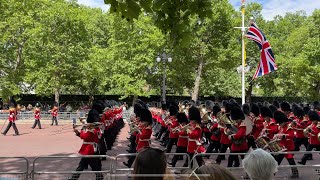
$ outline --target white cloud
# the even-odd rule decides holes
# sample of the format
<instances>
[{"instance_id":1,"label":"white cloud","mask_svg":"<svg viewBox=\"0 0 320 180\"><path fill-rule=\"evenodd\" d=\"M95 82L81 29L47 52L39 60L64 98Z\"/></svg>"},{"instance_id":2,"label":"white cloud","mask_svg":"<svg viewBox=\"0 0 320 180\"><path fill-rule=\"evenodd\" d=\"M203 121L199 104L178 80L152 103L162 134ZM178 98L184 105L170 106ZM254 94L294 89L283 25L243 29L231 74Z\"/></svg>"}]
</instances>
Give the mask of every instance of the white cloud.
<instances>
[{"instance_id":1,"label":"white cloud","mask_svg":"<svg viewBox=\"0 0 320 180\"><path fill-rule=\"evenodd\" d=\"M263 9L261 13L266 20L272 20L276 15L280 15L283 16L287 13L290 12L294 12L298 11L303 10L308 14L306 15L311 15L314 10L318 8L319 10L320 8L320 0L247 0L246 3L253 2L257 2L263 5ZM240 0L229 0L230 3L237 9L239 9L240 4Z\"/></svg>"},{"instance_id":2,"label":"white cloud","mask_svg":"<svg viewBox=\"0 0 320 180\"><path fill-rule=\"evenodd\" d=\"M104 5L104 0L78 0L78 3L83 5L95 8L100 8L104 11L107 11L108 10L110 6L105 4Z\"/></svg>"}]
</instances>

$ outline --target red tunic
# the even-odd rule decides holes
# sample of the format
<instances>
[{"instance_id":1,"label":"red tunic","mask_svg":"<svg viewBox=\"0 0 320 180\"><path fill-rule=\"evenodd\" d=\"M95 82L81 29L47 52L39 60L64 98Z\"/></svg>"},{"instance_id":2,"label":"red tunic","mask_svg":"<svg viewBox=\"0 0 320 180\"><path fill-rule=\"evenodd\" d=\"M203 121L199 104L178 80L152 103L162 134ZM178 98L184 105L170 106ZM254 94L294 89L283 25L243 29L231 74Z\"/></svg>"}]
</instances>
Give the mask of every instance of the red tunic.
<instances>
[{"instance_id":1,"label":"red tunic","mask_svg":"<svg viewBox=\"0 0 320 180\"><path fill-rule=\"evenodd\" d=\"M35 109L34 118L40 120L40 112L41 112L39 108L37 108Z\"/></svg>"},{"instance_id":2,"label":"red tunic","mask_svg":"<svg viewBox=\"0 0 320 180\"><path fill-rule=\"evenodd\" d=\"M9 117L8 117L10 122L15 122L16 118L16 109L14 108L10 108L9 111Z\"/></svg>"},{"instance_id":3,"label":"red tunic","mask_svg":"<svg viewBox=\"0 0 320 180\"><path fill-rule=\"evenodd\" d=\"M318 126L312 123L311 127L309 128L311 128L311 132L309 134L308 132L309 138L309 143L312 145L320 145L320 141L318 139L318 134L320 133L320 129L319 129L320 127L316 127Z\"/></svg>"},{"instance_id":4,"label":"red tunic","mask_svg":"<svg viewBox=\"0 0 320 180\"><path fill-rule=\"evenodd\" d=\"M221 134L220 132L221 136L220 143L223 144L227 145L226 144L228 145L232 143L231 142L228 137L224 132L224 129L226 128L220 127L220 130Z\"/></svg>"},{"instance_id":5,"label":"red tunic","mask_svg":"<svg viewBox=\"0 0 320 180\"><path fill-rule=\"evenodd\" d=\"M95 153L94 146L95 142L97 144L99 142L98 135L96 130L89 130L85 131L81 130L80 134L80 138L83 139L83 143L79 151L80 154L85 155L94 155Z\"/></svg>"},{"instance_id":6,"label":"red tunic","mask_svg":"<svg viewBox=\"0 0 320 180\"><path fill-rule=\"evenodd\" d=\"M142 149L146 147L150 147L150 139L152 132L152 128L149 124L149 126L143 126L140 130L140 131L137 135L136 139L137 147L136 149L138 153L141 149Z\"/></svg>"},{"instance_id":7,"label":"red tunic","mask_svg":"<svg viewBox=\"0 0 320 180\"><path fill-rule=\"evenodd\" d=\"M212 134L210 139L214 141L220 141L221 135L221 133L218 134L220 135L216 136L216 135L212 133ZM219 129L218 123L214 123L216 124L213 124L211 128L211 132L215 131L215 130Z\"/></svg>"},{"instance_id":8,"label":"red tunic","mask_svg":"<svg viewBox=\"0 0 320 180\"><path fill-rule=\"evenodd\" d=\"M205 152L205 148L202 146L201 141L202 133L202 129L199 124L194 124L192 123L191 125L194 129L190 132L188 132L188 141L187 152L190 153L198 153Z\"/></svg>"},{"instance_id":9,"label":"red tunic","mask_svg":"<svg viewBox=\"0 0 320 180\"><path fill-rule=\"evenodd\" d=\"M178 143L177 141L177 146L182 147L187 147L188 145L188 134L186 132L182 131L181 131L177 134L179 134Z\"/></svg>"},{"instance_id":10,"label":"red tunic","mask_svg":"<svg viewBox=\"0 0 320 180\"><path fill-rule=\"evenodd\" d=\"M256 139L260 136L261 132L264 127L263 120L261 117L255 117L253 120L254 128L253 126L252 132L253 133L251 133L254 138L255 139Z\"/></svg>"},{"instance_id":11,"label":"red tunic","mask_svg":"<svg viewBox=\"0 0 320 180\"><path fill-rule=\"evenodd\" d=\"M236 124L236 128L238 128L238 132L236 134L232 135L232 139L237 140L241 139L246 138L246 126L243 122L239 124ZM248 149L247 141L245 139L242 144L238 145L237 145L233 142L231 140L232 145L231 146L231 151L236 152L249 150Z\"/></svg>"},{"instance_id":12,"label":"red tunic","mask_svg":"<svg viewBox=\"0 0 320 180\"><path fill-rule=\"evenodd\" d=\"M297 119L296 122L295 130L296 132L296 138L308 138L306 137L305 137L303 131L308 125L308 119L302 118L304 119Z\"/></svg>"},{"instance_id":13,"label":"red tunic","mask_svg":"<svg viewBox=\"0 0 320 180\"><path fill-rule=\"evenodd\" d=\"M55 107L52 109L52 113L51 113L53 117L57 117L58 113L58 109L59 108Z\"/></svg>"},{"instance_id":14,"label":"red tunic","mask_svg":"<svg viewBox=\"0 0 320 180\"><path fill-rule=\"evenodd\" d=\"M283 126L284 127L279 126L279 133L277 133L281 135L281 134L285 135L285 137L281 137L281 140L279 141L279 145L284 147L288 150L286 151L294 151L295 147L293 139L294 137L294 129L290 127L289 128L290 121ZM285 157L288 159L293 158L294 155L292 154L285 154Z\"/></svg>"},{"instance_id":15,"label":"red tunic","mask_svg":"<svg viewBox=\"0 0 320 180\"><path fill-rule=\"evenodd\" d=\"M269 139L273 139L275 133L276 135L278 132L279 127L275 120L273 119L271 119L270 122L265 122L265 128L267 131L267 136Z\"/></svg>"},{"instance_id":16,"label":"red tunic","mask_svg":"<svg viewBox=\"0 0 320 180\"><path fill-rule=\"evenodd\" d=\"M179 138L179 133L178 132L174 132L171 130L175 128L180 125L179 124L179 123L175 117L170 117L172 124L168 127L170 127L170 131L169 138Z\"/></svg>"}]
</instances>

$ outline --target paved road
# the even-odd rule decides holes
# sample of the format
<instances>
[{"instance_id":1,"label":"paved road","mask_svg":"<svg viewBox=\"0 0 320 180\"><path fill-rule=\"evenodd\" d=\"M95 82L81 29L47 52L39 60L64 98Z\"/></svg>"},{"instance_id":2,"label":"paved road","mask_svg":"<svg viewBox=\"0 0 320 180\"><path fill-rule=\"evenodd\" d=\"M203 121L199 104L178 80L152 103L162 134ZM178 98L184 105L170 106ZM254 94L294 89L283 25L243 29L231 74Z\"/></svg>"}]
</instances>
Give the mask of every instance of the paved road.
<instances>
[{"instance_id":1,"label":"paved road","mask_svg":"<svg viewBox=\"0 0 320 180\"><path fill-rule=\"evenodd\" d=\"M31 129L33 121L20 121L17 125L21 135L19 136L13 136L14 133L12 128L6 136L0 136L0 156L19 157L26 157L31 164L29 166L29 173L32 168L32 163L36 157L45 156L67 156L76 155L82 143L82 141L72 132L72 125L68 122L61 121L60 126L50 126L51 121L42 120L43 129ZM79 162L79 158L57 158L53 159L43 158L37 159L36 167L36 171L45 171L49 172L56 171L71 171L75 170ZM119 158L118 163L114 163L117 155L126 152L128 142L127 138L129 129L127 124L121 131L112 150L108 151L107 154L112 160L103 161L102 164L105 171L110 170L111 164L115 164L119 168L125 168L121 163L127 159L125 157ZM26 166L23 159L0 159L0 172L13 172L24 171ZM315 172L313 168L299 168L301 176L301 179L318 179L317 173ZM46 175L39 175L34 179L67 179L65 178L71 175L70 174ZM290 169L281 169L277 174L277 180L286 179L290 174ZM307 163L308 165L315 164L320 164L320 159L319 154L314 154L314 160ZM232 172L240 178L246 174L242 170L237 170ZM79 179L95 179L93 174L85 174ZM130 172L128 171L118 171L117 173L121 174L122 178L117 179L127 179L123 176ZM152 146L154 147L163 148L157 141L153 140ZM211 159L205 159L206 163L210 163L216 158L211 156ZM300 160L302 155L295 155L296 161ZM20 176L11 176L7 175L3 176L0 175L0 179L3 177L22 177ZM287 161L284 158L282 165L288 165ZM182 166L183 161L179 161L178 166ZM227 162L223 160L222 165L226 166ZM4 121L0 121L2 127ZM107 176L108 172L104 174ZM174 152L175 148L171 151Z\"/></svg>"}]
</instances>

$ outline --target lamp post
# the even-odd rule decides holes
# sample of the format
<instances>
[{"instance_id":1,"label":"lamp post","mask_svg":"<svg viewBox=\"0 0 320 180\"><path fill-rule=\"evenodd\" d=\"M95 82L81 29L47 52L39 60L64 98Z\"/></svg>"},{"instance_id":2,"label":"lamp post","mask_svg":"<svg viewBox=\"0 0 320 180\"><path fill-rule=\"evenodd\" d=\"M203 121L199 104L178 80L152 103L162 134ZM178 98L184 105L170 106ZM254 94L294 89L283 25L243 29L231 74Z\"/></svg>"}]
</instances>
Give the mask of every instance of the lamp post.
<instances>
[{"instance_id":1,"label":"lamp post","mask_svg":"<svg viewBox=\"0 0 320 180\"><path fill-rule=\"evenodd\" d=\"M162 88L162 99L165 104L166 101L166 67L167 69L166 64L167 62L171 63L172 62L172 58L169 56L164 52L156 58L156 60L159 64L162 60L163 66L163 73Z\"/></svg>"}]
</instances>

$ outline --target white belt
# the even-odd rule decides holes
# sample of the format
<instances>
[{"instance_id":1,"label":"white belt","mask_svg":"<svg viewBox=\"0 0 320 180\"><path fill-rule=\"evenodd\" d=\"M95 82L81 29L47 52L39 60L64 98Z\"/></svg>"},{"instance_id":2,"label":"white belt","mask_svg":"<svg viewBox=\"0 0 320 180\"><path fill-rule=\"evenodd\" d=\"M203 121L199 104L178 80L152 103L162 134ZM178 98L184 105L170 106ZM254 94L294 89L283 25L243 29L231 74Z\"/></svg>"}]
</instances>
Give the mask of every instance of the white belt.
<instances>
[{"instance_id":1,"label":"white belt","mask_svg":"<svg viewBox=\"0 0 320 180\"><path fill-rule=\"evenodd\" d=\"M188 138L188 136L179 136L179 138Z\"/></svg>"},{"instance_id":2,"label":"white belt","mask_svg":"<svg viewBox=\"0 0 320 180\"><path fill-rule=\"evenodd\" d=\"M83 142L83 144L87 144L94 145L96 143L94 142Z\"/></svg>"},{"instance_id":3,"label":"white belt","mask_svg":"<svg viewBox=\"0 0 320 180\"><path fill-rule=\"evenodd\" d=\"M151 139L139 139L139 141L149 141Z\"/></svg>"},{"instance_id":4,"label":"white belt","mask_svg":"<svg viewBox=\"0 0 320 180\"><path fill-rule=\"evenodd\" d=\"M191 141L196 142L197 147L198 146L202 145L199 140L194 139L190 139L189 137L188 141Z\"/></svg>"}]
</instances>

